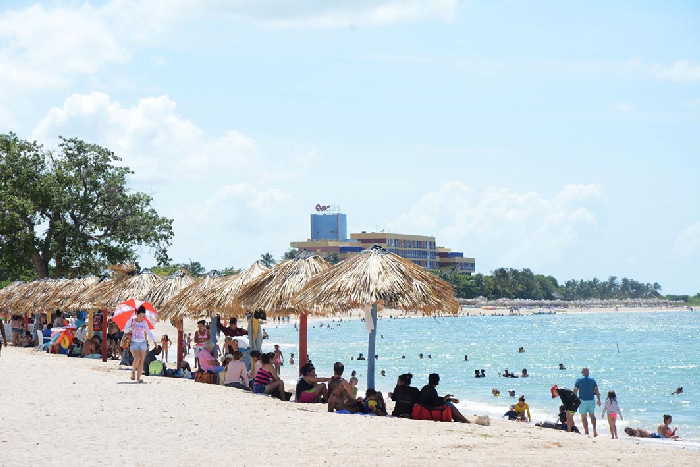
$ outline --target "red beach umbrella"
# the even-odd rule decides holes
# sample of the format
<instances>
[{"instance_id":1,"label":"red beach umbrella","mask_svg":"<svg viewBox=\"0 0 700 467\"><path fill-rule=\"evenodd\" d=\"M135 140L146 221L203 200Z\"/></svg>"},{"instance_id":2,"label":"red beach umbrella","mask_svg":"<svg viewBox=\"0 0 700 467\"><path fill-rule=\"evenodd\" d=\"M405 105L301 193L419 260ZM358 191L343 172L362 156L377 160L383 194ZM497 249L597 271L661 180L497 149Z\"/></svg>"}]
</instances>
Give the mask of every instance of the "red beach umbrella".
<instances>
[{"instance_id":1,"label":"red beach umbrella","mask_svg":"<svg viewBox=\"0 0 700 467\"><path fill-rule=\"evenodd\" d=\"M140 306L144 306L146 313L145 318L150 329L154 329L154 324L158 319L158 314L153 305L149 302L134 299L130 299L117 305L112 317L112 321L118 326L120 330L124 330L125 326L129 319L135 315L136 311Z\"/></svg>"}]
</instances>

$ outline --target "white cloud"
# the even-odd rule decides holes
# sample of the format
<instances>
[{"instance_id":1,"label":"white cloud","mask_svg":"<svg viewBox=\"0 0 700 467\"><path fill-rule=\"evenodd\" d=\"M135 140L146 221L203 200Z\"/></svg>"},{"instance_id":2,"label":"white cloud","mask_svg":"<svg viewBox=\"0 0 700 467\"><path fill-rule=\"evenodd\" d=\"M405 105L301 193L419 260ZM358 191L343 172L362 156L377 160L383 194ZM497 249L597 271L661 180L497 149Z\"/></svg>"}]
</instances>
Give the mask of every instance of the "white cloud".
<instances>
[{"instance_id":1,"label":"white cloud","mask_svg":"<svg viewBox=\"0 0 700 467\"><path fill-rule=\"evenodd\" d=\"M209 135L201 128L178 113L175 102L166 96L141 98L133 107L123 106L104 93L94 92L89 94L75 94L67 98L62 106L50 109L37 125L32 136L37 140L46 142L55 141L59 135L70 137L76 135L86 140L104 145L125 158L124 163L135 170L137 179L162 182L173 178L184 181L200 180L234 171L237 177L244 176L261 167L261 163L255 140L236 130L229 130L218 136Z\"/></svg>"},{"instance_id":2,"label":"white cloud","mask_svg":"<svg viewBox=\"0 0 700 467\"><path fill-rule=\"evenodd\" d=\"M631 104L625 103L619 103L614 106L614 110L618 112L625 113L629 113L634 111L635 110L635 106Z\"/></svg>"},{"instance_id":3,"label":"white cloud","mask_svg":"<svg viewBox=\"0 0 700 467\"><path fill-rule=\"evenodd\" d=\"M425 194L408 211L392 222L390 228L395 231L434 234L440 244L464 252L466 256L478 255L480 268L507 265L525 265L536 268L559 262L582 238L584 231L597 225L597 217L589 204L603 197L601 187L597 185L566 185L557 193L550 197L536 192L518 192L508 188L498 187L475 189L461 182L450 182L442 185L437 191Z\"/></svg>"},{"instance_id":4,"label":"white cloud","mask_svg":"<svg viewBox=\"0 0 700 467\"><path fill-rule=\"evenodd\" d=\"M677 236L674 249L677 255L685 257L692 257L696 256L700 257L700 221L693 224L680 231Z\"/></svg>"},{"instance_id":5,"label":"white cloud","mask_svg":"<svg viewBox=\"0 0 700 467\"><path fill-rule=\"evenodd\" d=\"M668 65L654 65L652 68L653 72L657 78L677 82L687 82L700 81L700 63L695 63L688 60L678 60Z\"/></svg>"}]
</instances>

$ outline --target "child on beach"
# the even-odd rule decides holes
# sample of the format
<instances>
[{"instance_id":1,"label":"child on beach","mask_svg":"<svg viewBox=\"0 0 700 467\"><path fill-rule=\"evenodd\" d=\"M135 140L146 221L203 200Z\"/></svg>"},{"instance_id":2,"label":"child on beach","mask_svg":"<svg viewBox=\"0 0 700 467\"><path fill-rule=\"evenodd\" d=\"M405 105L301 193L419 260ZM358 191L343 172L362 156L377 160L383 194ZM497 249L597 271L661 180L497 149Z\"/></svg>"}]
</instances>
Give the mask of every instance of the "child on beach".
<instances>
[{"instance_id":1,"label":"child on beach","mask_svg":"<svg viewBox=\"0 0 700 467\"><path fill-rule=\"evenodd\" d=\"M167 334L166 334L162 336L161 340L162 356L162 360L167 363L168 359L168 351L170 342L171 342Z\"/></svg>"},{"instance_id":2,"label":"child on beach","mask_svg":"<svg viewBox=\"0 0 700 467\"><path fill-rule=\"evenodd\" d=\"M283 355L280 349L278 344L274 344L274 348L273 365L278 375L280 372L281 367L283 364Z\"/></svg>"},{"instance_id":3,"label":"child on beach","mask_svg":"<svg viewBox=\"0 0 700 467\"><path fill-rule=\"evenodd\" d=\"M189 354L191 349L191 344L192 340L191 333L187 333L186 338L186 354Z\"/></svg>"},{"instance_id":4,"label":"child on beach","mask_svg":"<svg viewBox=\"0 0 700 467\"><path fill-rule=\"evenodd\" d=\"M294 356L294 352L293 354L292 352L289 360L289 364L290 366L295 364Z\"/></svg>"},{"instance_id":5,"label":"child on beach","mask_svg":"<svg viewBox=\"0 0 700 467\"><path fill-rule=\"evenodd\" d=\"M619 415L620 420L623 420L622 414L616 398L616 393L613 391L609 391L602 411L601 416L603 416L607 413L607 418L609 425L611 435L612 439L619 439L617 433L616 420Z\"/></svg>"}]
</instances>

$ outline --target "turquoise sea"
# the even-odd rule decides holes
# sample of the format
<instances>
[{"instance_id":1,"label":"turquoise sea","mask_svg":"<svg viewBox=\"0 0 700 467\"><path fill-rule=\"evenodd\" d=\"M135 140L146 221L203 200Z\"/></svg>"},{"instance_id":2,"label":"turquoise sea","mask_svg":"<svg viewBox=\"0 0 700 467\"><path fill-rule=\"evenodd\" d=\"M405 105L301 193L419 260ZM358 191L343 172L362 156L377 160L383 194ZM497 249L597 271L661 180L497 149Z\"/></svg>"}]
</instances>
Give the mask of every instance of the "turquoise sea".
<instances>
[{"instance_id":1,"label":"turquoise sea","mask_svg":"<svg viewBox=\"0 0 700 467\"><path fill-rule=\"evenodd\" d=\"M632 313L588 313L516 316L474 316L451 318L435 318L379 319L377 340L377 387L385 393L393 388L399 373L413 373L413 385L420 388L426 383L428 374L434 372L441 374L440 394L451 393L461 399L462 412L501 416L515 400L508 397L507 390L516 390L516 396L525 395L535 421L555 419L560 401L551 399L549 389L554 384L572 389L581 368L587 366L598 383L603 399L608 390L615 390L624 416L622 427L629 425L653 430L662 420L662 414L671 414L681 436L686 440L700 441L700 314L696 312L636 312ZM356 369L362 388L366 381L366 362L354 360L361 351L366 355L368 335L364 322L356 320L309 322L309 353L319 376L331 376L334 361L345 363L347 377ZM270 323L266 327L270 335L264 346L265 351L274 343L279 343L285 355L284 380L296 380L296 368L288 365L290 351L298 356L296 331L293 326ZM505 367L518 374L526 367L530 378L505 378L498 375ZM474 369L486 369L486 378L474 379ZM600 433L607 435L607 422L599 418ZM491 395L491 388L499 388L501 395L498 399ZM677 396L670 395L679 385L685 392ZM559 363L563 363L567 369L559 370ZM383 368L387 376L378 375ZM522 345L524 353L517 352Z\"/></svg>"}]
</instances>

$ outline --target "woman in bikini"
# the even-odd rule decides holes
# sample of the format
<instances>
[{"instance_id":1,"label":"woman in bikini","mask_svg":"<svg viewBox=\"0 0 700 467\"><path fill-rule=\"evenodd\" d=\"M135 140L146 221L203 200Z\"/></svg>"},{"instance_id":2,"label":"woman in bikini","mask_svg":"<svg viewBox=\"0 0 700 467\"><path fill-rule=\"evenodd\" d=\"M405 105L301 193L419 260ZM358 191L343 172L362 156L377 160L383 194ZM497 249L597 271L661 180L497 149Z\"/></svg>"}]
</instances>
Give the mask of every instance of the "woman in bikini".
<instances>
[{"instance_id":1,"label":"woman in bikini","mask_svg":"<svg viewBox=\"0 0 700 467\"><path fill-rule=\"evenodd\" d=\"M197 322L198 329L195 331L194 338L194 342L195 366L198 366L198 359L196 356L197 352L203 348L210 339L209 329L206 327L204 319Z\"/></svg>"},{"instance_id":2,"label":"woman in bikini","mask_svg":"<svg viewBox=\"0 0 700 467\"><path fill-rule=\"evenodd\" d=\"M130 350L133 356L133 360L131 376L131 380L135 380L139 383L143 383L141 377L143 372L145 355L148 349L147 337L151 339L156 346L157 340L151 331L145 317L146 309L141 305L137 310L135 316L129 319L125 327L125 333L131 333L131 337Z\"/></svg>"},{"instance_id":3,"label":"woman in bikini","mask_svg":"<svg viewBox=\"0 0 700 467\"><path fill-rule=\"evenodd\" d=\"M165 363L167 363L168 359L168 351L170 343L171 342L167 334L166 334L162 336L161 340L162 354L162 358Z\"/></svg>"},{"instance_id":4,"label":"woman in bikini","mask_svg":"<svg viewBox=\"0 0 700 467\"><path fill-rule=\"evenodd\" d=\"M274 350L273 365L279 376L281 368L283 364L283 356L282 352L281 352L278 344L274 344Z\"/></svg>"}]
</instances>

